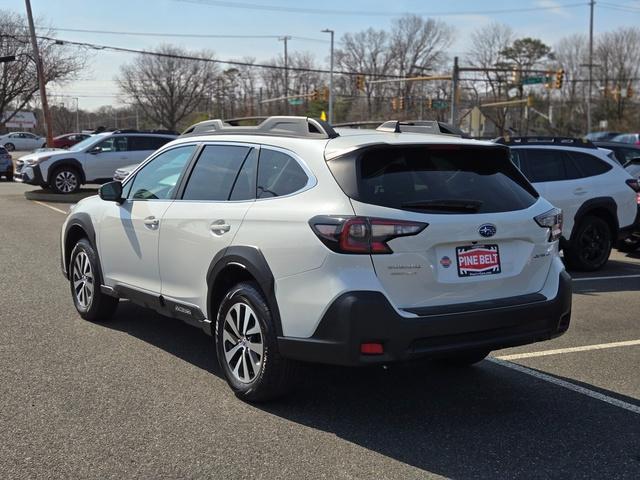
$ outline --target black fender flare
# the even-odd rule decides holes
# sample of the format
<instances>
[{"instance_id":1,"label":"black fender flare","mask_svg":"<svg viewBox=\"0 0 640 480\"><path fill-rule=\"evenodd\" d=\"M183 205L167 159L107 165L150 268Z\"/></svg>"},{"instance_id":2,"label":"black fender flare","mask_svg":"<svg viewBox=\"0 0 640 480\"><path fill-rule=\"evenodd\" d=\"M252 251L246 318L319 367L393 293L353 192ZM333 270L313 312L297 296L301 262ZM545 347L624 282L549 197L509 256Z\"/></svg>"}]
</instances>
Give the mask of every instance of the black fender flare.
<instances>
[{"instance_id":1,"label":"black fender flare","mask_svg":"<svg viewBox=\"0 0 640 480\"><path fill-rule=\"evenodd\" d=\"M578 225L581 220L591 212L596 209L603 209L610 213L613 219L615 232L611 232L616 235L619 228L617 209L617 204L613 198L608 196L604 197L595 197L584 202L577 211L574 217L574 230L576 225ZM573 237L573 232L571 232L571 237Z\"/></svg>"},{"instance_id":2,"label":"black fender flare","mask_svg":"<svg viewBox=\"0 0 640 480\"><path fill-rule=\"evenodd\" d=\"M86 183L85 173L81 163L77 159L73 158L66 158L64 159L55 160L52 164L48 166L47 173L47 183L51 184L53 172L58 168L62 166L71 166L79 172L80 178L81 183Z\"/></svg>"},{"instance_id":3,"label":"black fender flare","mask_svg":"<svg viewBox=\"0 0 640 480\"><path fill-rule=\"evenodd\" d=\"M70 215L66 223L61 246L61 264L63 272L67 277L68 275L67 267L69 263L71 253L71 249L67 244L70 231L75 228L79 228L83 230L95 251L98 252L96 240L96 234L90 215L84 212L78 212Z\"/></svg>"},{"instance_id":4,"label":"black fender flare","mask_svg":"<svg viewBox=\"0 0 640 480\"><path fill-rule=\"evenodd\" d=\"M208 288L207 299L207 317L214 323L217 319L217 312L210 311L212 303L214 291L214 285L221 272L228 266L233 265L238 266L246 270L256 281L265 295L275 326L277 336L282 336L282 325L276 298L275 293L275 280L272 272L263 254L257 247L247 246L231 246L222 250L216 254L210 264L207 274L207 284Z\"/></svg>"}]
</instances>

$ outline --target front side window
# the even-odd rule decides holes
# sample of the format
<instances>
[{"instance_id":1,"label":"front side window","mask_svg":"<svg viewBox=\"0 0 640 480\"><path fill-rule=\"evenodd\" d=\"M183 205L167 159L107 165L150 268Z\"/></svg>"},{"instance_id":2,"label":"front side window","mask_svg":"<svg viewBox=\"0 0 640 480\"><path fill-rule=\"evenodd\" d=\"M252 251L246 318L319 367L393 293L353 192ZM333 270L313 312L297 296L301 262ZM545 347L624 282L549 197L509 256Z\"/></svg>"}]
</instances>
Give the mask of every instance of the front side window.
<instances>
[{"instance_id":1,"label":"front side window","mask_svg":"<svg viewBox=\"0 0 640 480\"><path fill-rule=\"evenodd\" d=\"M190 175L182 197L183 200L215 201L228 201L242 168L252 149L244 146L208 145L202 151L193 170Z\"/></svg>"},{"instance_id":2,"label":"front side window","mask_svg":"<svg viewBox=\"0 0 640 480\"><path fill-rule=\"evenodd\" d=\"M527 149L524 156L521 157L520 167L525 176L534 183L568 180L568 175L566 168L567 159L562 151L549 149Z\"/></svg>"},{"instance_id":3,"label":"front side window","mask_svg":"<svg viewBox=\"0 0 640 480\"><path fill-rule=\"evenodd\" d=\"M127 151L128 147L128 142L127 137L117 137L113 136L98 144L95 148L99 148L101 153L122 152Z\"/></svg>"},{"instance_id":4,"label":"front side window","mask_svg":"<svg viewBox=\"0 0 640 480\"><path fill-rule=\"evenodd\" d=\"M309 178L305 172L295 159L284 153L266 148L262 148L260 154L258 169L257 198L267 198L288 195L302 189L307 185Z\"/></svg>"},{"instance_id":5,"label":"front side window","mask_svg":"<svg viewBox=\"0 0 640 480\"><path fill-rule=\"evenodd\" d=\"M133 200L144 200L167 199L172 198L179 179L184 169L196 148L196 145L187 145L168 150L155 157L140 170L136 174L133 180L126 185L132 184L128 191L127 198Z\"/></svg>"}]
</instances>

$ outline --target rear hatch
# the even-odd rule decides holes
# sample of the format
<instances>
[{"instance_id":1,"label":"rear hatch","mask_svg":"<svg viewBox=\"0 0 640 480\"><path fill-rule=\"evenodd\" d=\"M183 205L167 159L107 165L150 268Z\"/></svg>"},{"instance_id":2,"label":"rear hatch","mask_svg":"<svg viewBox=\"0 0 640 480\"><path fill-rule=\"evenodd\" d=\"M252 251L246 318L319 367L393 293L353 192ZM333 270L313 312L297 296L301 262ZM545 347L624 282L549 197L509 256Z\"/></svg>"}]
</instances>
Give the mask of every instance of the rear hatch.
<instances>
[{"instance_id":1,"label":"rear hatch","mask_svg":"<svg viewBox=\"0 0 640 480\"><path fill-rule=\"evenodd\" d=\"M352 202L355 214L368 220L372 233L376 227L376 219L396 220L403 223L391 228L404 232L413 223L425 226L386 241L387 251L370 255L376 273L388 296L398 308L414 308L474 302L532 294L542 290L557 244L550 241L550 228L542 228L533 218L545 210L539 205L537 192L509 160L508 150L503 146L440 144L395 145L385 144L366 147L327 161L332 173Z\"/></svg>"}]
</instances>

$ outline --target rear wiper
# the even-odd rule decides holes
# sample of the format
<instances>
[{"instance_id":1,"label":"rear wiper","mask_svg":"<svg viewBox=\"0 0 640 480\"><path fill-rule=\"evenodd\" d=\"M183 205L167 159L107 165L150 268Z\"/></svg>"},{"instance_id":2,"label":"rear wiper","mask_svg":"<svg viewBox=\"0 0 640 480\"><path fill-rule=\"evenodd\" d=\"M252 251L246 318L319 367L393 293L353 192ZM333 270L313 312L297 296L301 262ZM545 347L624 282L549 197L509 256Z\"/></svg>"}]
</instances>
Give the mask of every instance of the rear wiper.
<instances>
[{"instance_id":1,"label":"rear wiper","mask_svg":"<svg viewBox=\"0 0 640 480\"><path fill-rule=\"evenodd\" d=\"M400 205L404 208L423 210L446 211L477 212L482 207L483 203L482 201L474 200L446 200L436 199L434 200L428 200L409 202L405 202Z\"/></svg>"}]
</instances>

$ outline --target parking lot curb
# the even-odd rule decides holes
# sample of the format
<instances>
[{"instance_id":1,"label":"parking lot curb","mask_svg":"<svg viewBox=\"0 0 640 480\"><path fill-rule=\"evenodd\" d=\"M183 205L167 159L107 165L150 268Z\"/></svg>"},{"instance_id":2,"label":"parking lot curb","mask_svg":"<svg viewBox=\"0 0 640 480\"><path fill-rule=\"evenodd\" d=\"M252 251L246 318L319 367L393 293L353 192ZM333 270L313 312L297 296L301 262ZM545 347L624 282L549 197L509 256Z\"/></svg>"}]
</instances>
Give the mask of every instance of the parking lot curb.
<instances>
[{"instance_id":1,"label":"parking lot curb","mask_svg":"<svg viewBox=\"0 0 640 480\"><path fill-rule=\"evenodd\" d=\"M84 198L97 194L97 189L81 189L77 192L72 194L59 194L40 189L24 192L25 199L54 203L74 203Z\"/></svg>"}]
</instances>

